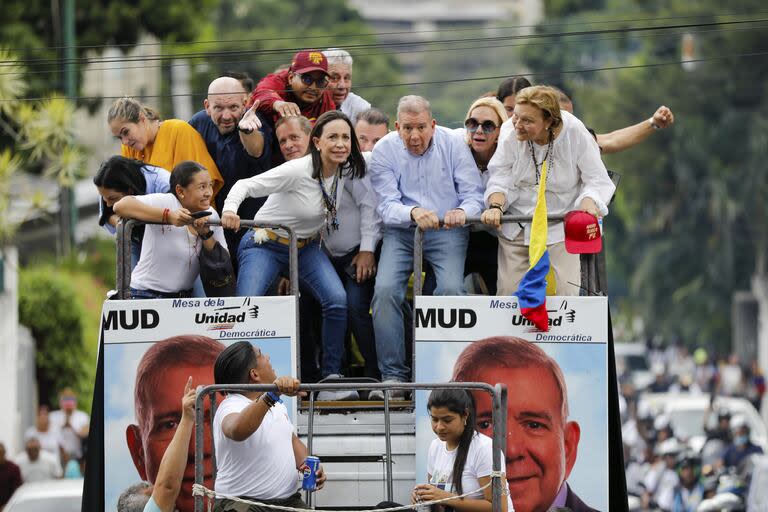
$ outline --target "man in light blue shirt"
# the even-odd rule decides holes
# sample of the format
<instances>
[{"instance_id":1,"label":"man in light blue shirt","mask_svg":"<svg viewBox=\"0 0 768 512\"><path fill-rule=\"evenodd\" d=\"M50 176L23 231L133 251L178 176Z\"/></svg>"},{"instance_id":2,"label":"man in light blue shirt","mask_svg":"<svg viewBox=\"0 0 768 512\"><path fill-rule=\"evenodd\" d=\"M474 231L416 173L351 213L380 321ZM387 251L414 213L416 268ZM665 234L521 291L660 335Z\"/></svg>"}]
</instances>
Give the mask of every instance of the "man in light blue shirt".
<instances>
[{"instance_id":1,"label":"man in light blue shirt","mask_svg":"<svg viewBox=\"0 0 768 512\"><path fill-rule=\"evenodd\" d=\"M395 130L384 137L375 145L369 166L372 184L379 200L378 211L385 225L382 249L372 306L378 363L384 381L406 382L410 371L405 360L403 306L408 280L413 268L414 223L424 231L423 254L434 270L437 283L435 295L464 295L463 272L469 233L463 226L468 216L479 216L483 207L483 189L481 179L468 146L450 130L436 125L429 102L420 96L405 96L399 100ZM391 396L403 399L404 393L394 391ZM381 394L372 393L372 398L384 398Z\"/></svg>"}]
</instances>

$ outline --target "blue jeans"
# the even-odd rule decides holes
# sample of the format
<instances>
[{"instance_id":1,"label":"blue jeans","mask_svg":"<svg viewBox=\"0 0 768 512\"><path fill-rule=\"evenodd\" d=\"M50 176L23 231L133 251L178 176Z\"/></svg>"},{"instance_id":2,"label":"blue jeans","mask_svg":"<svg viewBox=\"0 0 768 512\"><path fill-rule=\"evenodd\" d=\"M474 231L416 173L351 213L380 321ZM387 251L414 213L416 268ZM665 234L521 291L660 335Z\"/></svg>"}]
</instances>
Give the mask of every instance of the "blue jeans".
<instances>
[{"instance_id":1,"label":"blue jeans","mask_svg":"<svg viewBox=\"0 0 768 512\"><path fill-rule=\"evenodd\" d=\"M355 337L361 354L365 360L364 377L379 378L373 325L370 311L374 290L374 278L359 283L354 279L347 275L344 269L349 265L358 252L357 248L346 255L330 258L345 288L347 296L348 318L350 330Z\"/></svg>"},{"instance_id":2,"label":"blue jeans","mask_svg":"<svg viewBox=\"0 0 768 512\"><path fill-rule=\"evenodd\" d=\"M323 377L340 372L342 359L344 352L344 341L347 324L347 299L345 290L327 256L320 248L318 242L312 241L299 250L298 256L300 284L320 303L322 311L322 334L323 354L321 364L321 372ZM238 249L239 272L237 280L236 292L238 296L265 296L282 269L288 269L288 246L274 241L267 241L259 245L253 242L254 230L250 230L243 236Z\"/></svg>"},{"instance_id":3,"label":"blue jeans","mask_svg":"<svg viewBox=\"0 0 768 512\"><path fill-rule=\"evenodd\" d=\"M131 298L135 300L153 299L174 298L183 298L192 297L192 290L183 290L177 293L167 293L150 290L143 290L130 287L131 294Z\"/></svg>"},{"instance_id":4,"label":"blue jeans","mask_svg":"<svg viewBox=\"0 0 768 512\"><path fill-rule=\"evenodd\" d=\"M408 280L413 270L413 250L414 228L404 228L386 227L383 236L383 243L376 281L373 302L373 321L379 367L383 379L407 381L410 369L405 360L403 308ZM455 228L448 230L431 230L424 233L423 240L423 256L432 266L436 280L435 295L464 295L463 273L469 234L467 228Z\"/></svg>"}]
</instances>

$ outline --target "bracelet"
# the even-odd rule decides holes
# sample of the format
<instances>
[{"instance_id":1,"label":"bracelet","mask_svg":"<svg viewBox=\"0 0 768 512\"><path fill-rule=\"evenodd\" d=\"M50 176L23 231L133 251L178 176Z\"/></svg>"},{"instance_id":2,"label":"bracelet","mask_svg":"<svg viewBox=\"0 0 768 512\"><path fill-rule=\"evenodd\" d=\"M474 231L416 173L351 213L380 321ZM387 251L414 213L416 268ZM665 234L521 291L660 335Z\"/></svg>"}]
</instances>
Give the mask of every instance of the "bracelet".
<instances>
[{"instance_id":1,"label":"bracelet","mask_svg":"<svg viewBox=\"0 0 768 512\"><path fill-rule=\"evenodd\" d=\"M278 401L274 398L274 394L272 392L268 392L261 395L260 400L263 402L270 408L274 407Z\"/></svg>"},{"instance_id":2,"label":"bracelet","mask_svg":"<svg viewBox=\"0 0 768 512\"><path fill-rule=\"evenodd\" d=\"M490 205L489 209L497 209L503 214L504 212L503 205L499 203L494 203Z\"/></svg>"},{"instance_id":3,"label":"bracelet","mask_svg":"<svg viewBox=\"0 0 768 512\"><path fill-rule=\"evenodd\" d=\"M209 230L207 233L198 235L201 240L205 241L211 238L213 235L214 234L212 229L209 229Z\"/></svg>"},{"instance_id":4,"label":"bracelet","mask_svg":"<svg viewBox=\"0 0 768 512\"><path fill-rule=\"evenodd\" d=\"M162 216L162 224L168 224L169 218L170 209L169 208L165 208L163 211Z\"/></svg>"},{"instance_id":5,"label":"bracelet","mask_svg":"<svg viewBox=\"0 0 768 512\"><path fill-rule=\"evenodd\" d=\"M243 133L247 135L253 133L254 129L247 129L241 128L238 124L238 131Z\"/></svg>"}]
</instances>

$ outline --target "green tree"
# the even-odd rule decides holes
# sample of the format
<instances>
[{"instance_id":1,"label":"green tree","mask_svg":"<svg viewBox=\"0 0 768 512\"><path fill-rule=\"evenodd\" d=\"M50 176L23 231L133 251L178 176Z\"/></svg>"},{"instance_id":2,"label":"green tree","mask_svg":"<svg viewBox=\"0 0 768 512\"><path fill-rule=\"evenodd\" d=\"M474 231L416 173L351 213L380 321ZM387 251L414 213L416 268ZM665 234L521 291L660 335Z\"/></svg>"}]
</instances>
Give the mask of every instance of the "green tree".
<instances>
[{"instance_id":1,"label":"green tree","mask_svg":"<svg viewBox=\"0 0 768 512\"><path fill-rule=\"evenodd\" d=\"M128 0L117 2L98 0L77 0L75 4L75 16L78 57L83 57L90 48L106 45L134 45L142 33L152 34L164 41L189 41L196 37L207 22L205 14L216 4L216 0L185 0L170 2L157 2L149 0ZM60 15L63 0L39 1L3 0L3 22L0 26L0 46L13 48L21 57L29 70L25 76L28 81L30 94L35 97L42 97L55 90L62 90L59 62L62 43Z\"/></svg>"},{"instance_id":2,"label":"green tree","mask_svg":"<svg viewBox=\"0 0 768 512\"><path fill-rule=\"evenodd\" d=\"M730 304L733 291L748 288L751 276L765 264L768 231L765 201L768 183L763 167L768 155L765 132L768 97L764 78L768 72L768 58L746 55L768 51L761 29L691 29L697 58L706 60L692 64L645 67L568 76L564 83L574 94L576 114L600 133L635 123L648 117L662 103L674 109L676 126L656 135L635 149L604 157L607 166L624 174L620 189L607 222L610 290L621 310L643 317L652 332L680 337L689 342L727 347L730 336ZM593 54L594 44L551 46L550 51L570 68L579 67L574 63L589 62L595 67L610 65L639 65L680 60L683 35L679 30L626 34L599 41L606 51ZM713 1L692 3L683 1L639 2L617 2L624 11L611 11L612 16L638 19L691 17L686 22L717 22L734 18L714 14L723 9ZM752 0L740 0L727 6L729 12L759 12L762 4ZM606 19L603 13L582 13L567 19L591 22ZM536 59L528 59L528 64L537 71Z\"/></svg>"},{"instance_id":3,"label":"green tree","mask_svg":"<svg viewBox=\"0 0 768 512\"><path fill-rule=\"evenodd\" d=\"M226 42L195 46L195 50L211 52L216 58L206 58L206 65L199 66L194 76L193 90L200 92L194 99L195 105L201 105L208 85L212 78L226 71L246 71L256 80L289 63L296 49L339 47L347 49L355 57L353 89L373 104L390 112L403 92L401 87L377 87L382 84L399 83L399 66L394 56L368 46L377 43L370 27L364 23L358 12L348 6L346 0L302 0L291 2L272 0L221 0L213 13L213 33L200 33L200 40L222 39Z\"/></svg>"}]
</instances>

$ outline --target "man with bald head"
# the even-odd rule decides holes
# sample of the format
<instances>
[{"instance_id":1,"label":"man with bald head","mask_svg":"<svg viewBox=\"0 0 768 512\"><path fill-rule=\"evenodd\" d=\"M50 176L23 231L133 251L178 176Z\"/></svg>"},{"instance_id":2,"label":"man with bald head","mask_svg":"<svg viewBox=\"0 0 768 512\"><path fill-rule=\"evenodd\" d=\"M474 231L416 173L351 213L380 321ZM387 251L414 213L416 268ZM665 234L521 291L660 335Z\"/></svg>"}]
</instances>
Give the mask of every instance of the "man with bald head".
<instances>
[{"instance_id":1,"label":"man with bald head","mask_svg":"<svg viewBox=\"0 0 768 512\"><path fill-rule=\"evenodd\" d=\"M204 101L204 109L194 115L189 122L201 135L205 141L209 152L223 176L224 184L219 194L221 200L216 202L219 210L229 191L236 181L257 175L271 167L272 132L268 126L263 123L256 111L258 103L250 109L245 108L249 92L244 89L240 81L231 77L218 77L209 85L207 97ZM265 198L249 198L241 203L238 213L242 218L252 218L264 202ZM237 247L241 236L227 229L225 233L229 247ZM230 253L234 262L237 251L233 249Z\"/></svg>"}]
</instances>

